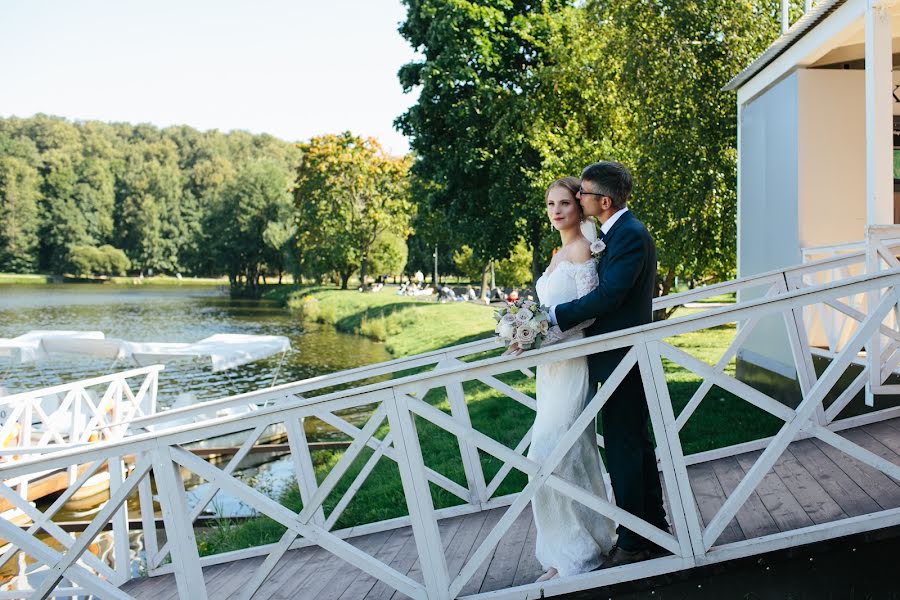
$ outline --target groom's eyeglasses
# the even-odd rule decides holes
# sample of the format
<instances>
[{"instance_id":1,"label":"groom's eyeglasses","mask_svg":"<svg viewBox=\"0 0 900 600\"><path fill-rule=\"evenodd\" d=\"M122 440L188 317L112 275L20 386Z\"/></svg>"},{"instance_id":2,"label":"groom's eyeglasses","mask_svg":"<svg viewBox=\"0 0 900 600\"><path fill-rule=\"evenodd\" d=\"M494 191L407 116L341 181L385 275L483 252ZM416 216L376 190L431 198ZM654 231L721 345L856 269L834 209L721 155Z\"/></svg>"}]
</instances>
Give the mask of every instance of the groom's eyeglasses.
<instances>
[{"instance_id":1,"label":"groom's eyeglasses","mask_svg":"<svg viewBox=\"0 0 900 600\"><path fill-rule=\"evenodd\" d=\"M606 196L606 194L598 193L587 191L580 187L579 188L577 192L577 193L583 195L593 195L602 197Z\"/></svg>"}]
</instances>

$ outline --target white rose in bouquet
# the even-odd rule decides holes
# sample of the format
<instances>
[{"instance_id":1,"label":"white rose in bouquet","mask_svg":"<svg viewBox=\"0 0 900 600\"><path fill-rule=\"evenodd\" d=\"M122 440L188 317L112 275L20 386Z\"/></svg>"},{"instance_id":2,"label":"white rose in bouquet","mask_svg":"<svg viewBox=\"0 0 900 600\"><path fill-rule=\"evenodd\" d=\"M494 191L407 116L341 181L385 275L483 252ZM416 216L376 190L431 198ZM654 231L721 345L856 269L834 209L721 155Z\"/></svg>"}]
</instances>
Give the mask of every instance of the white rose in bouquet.
<instances>
[{"instance_id":1,"label":"white rose in bouquet","mask_svg":"<svg viewBox=\"0 0 900 600\"><path fill-rule=\"evenodd\" d=\"M522 308L516 313L515 317L516 321L520 324L526 323L531 320L534 316L533 312L527 308Z\"/></svg>"},{"instance_id":2,"label":"white rose in bouquet","mask_svg":"<svg viewBox=\"0 0 900 600\"><path fill-rule=\"evenodd\" d=\"M509 322L505 320L501 320L497 325L495 331L501 339L506 340L511 340L513 337L515 332L515 328L514 324Z\"/></svg>"},{"instance_id":3,"label":"white rose in bouquet","mask_svg":"<svg viewBox=\"0 0 900 600\"><path fill-rule=\"evenodd\" d=\"M526 349L530 348L534 344L536 335L534 330L529 324L523 324L516 328L514 341L518 343L521 348Z\"/></svg>"}]
</instances>

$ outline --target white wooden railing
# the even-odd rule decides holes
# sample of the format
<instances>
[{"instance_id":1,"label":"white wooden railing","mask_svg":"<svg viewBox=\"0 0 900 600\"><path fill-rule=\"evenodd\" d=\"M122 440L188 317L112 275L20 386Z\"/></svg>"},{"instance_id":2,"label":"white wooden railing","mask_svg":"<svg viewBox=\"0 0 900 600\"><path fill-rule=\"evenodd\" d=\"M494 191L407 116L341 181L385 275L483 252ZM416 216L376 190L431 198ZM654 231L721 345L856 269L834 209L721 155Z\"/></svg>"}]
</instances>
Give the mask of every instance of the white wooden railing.
<instances>
[{"instance_id":1,"label":"white wooden railing","mask_svg":"<svg viewBox=\"0 0 900 600\"><path fill-rule=\"evenodd\" d=\"M6 396L0 397L0 466L14 464L37 455L44 455L63 449L86 447L93 443L122 439L127 429L123 423L152 414L156 409L159 372L164 368L157 365ZM0 498L33 523L24 534L37 536L43 529L52 535L68 535L52 522L52 516L92 478L108 475L110 487L114 489L122 482L124 462L109 461L109 468L103 472L100 464L86 468L75 463L52 469L31 471L20 476L4 477L0 492ZM44 483L55 477L64 478L37 495L66 490L44 513L39 512L30 501L30 486L37 482ZM113 520L116 559L127 565L128 547L127 529L123 529L121 519ZM110 576L110 568L89 552L81 559L98 574ZM16 546L7 544L0 554L0 568L7 564L17 552Z\"/></svg>"},{"instance_id":2,"label":"white wooden railing","mask_svg":"<svg viewBox=\"0 0 900 600\"><path fill-rule=\"evenodd\" d=\"M733 543L718 543L719 536L792 440L814 436L895 479L900 479L900 468L835 433L844 428L900 414L897 407L837 420L854 395L846 391L827 407L824 401L875 331L892 338L899 335L887 322L898 305L899 268L821 285L791 290L792 276L821 266L805 266L718 285L715 293L761 287L766 291L760 298L667 321L557 345L513 357L462 359L487 348L479 343L430 354L424 363L437 366L431 371L305 398L289 386L230 399L236 405L254 404L255 410L221 419L131 435L126 439L64 450L0 466L0 493L33 517L35 526L26 531L0 520L0 536L44 566L45 571L32 589L0 591L0 599L90 593L105 598L129 598L118 587L131 577L127 551L127 499L136 493L139 499L148 574L174 573L180 598L207 599L201 567L253 556L266 557L239 593L250 599L288 549L312 544L320 546L412 598L456 598L539 488L547 485L669 550L670 555L647 562L490 594L490 598L531 598L574 591L900 523L900 508ZM672 533L665 532L552 473L584 428L592 427L597 414L631 368L641 370L668 501ZM483 433L471 420L466 402L467 387L483 386L533 409L535 399L501 380L501 376L537 365L625 347L629 352L543 464L525 458L531 430L512 448ZM213 485L204 502L220 489L288 529L278 543L200 558L192 523L204 505L187 510L183 472L198 476ZM52 508L42 513L28 506L7 483L36 473L79 465L91 472L107 464L115 475L111 496L79 538L62 531L49 522L53 509L84 482L82 475ZM781 317L786 325L803 397L794 410L725 373L724 368L757 323L767 316ZM681 431L713 384L783 421L775 436L685 458ZM265 430L273 425L286 428L303 507L295 513L236 478L233 471ZM339 517L381 459L397 462L408 516L346 529L335 529ZM746 451L756 446L764 451L711 520L703 527L687 473L689 463ZM457 574L449 570L438 531L438 519L503 506L509 507ZM826 303L858 322L857 328L820 376L816 375L802 317L803 308ZM411 578L344 540L348 537L402 526L411 525L421 566L422 580ZM466 481L455 481L425 466L415 420L424 420L457 437ZM304 418L319 418L354 440L319 484L303 427ZM713 366L675 347L670 338L731 323L741 323L735 340ZM663 371L663 360L673 362L705 379L693 399L676 416ZM200 440L244 433L240 452L223 468L216 467L184 448ZM110 522L118 525L113 567L102 564L86 550L96 535ZM324 503L366 447L373 451L334 507L326 514ZM512 468L527 473L531 479L521 492L497 497L497 489ZM155 481L167 542L161 546L157 538L150 474ZM458 497L460 505L435 511L431 484ZM360 427L338 416L350 408L370 408L370 418ZM504 465L490 480L484 476L479 451L499 459ZM860 293L876 298L865 310L847 309L842 300ZM427 391L444 390L449 411L424 401ZM37 525L44 527L51 541L35 535Z\"/></svg>"},{"instance_id":3,"label":"white wooden railing","mask_svg":"<svg viewBox=\"0 0 900 600\"><path fill-rule=\"evenodd\" d=\"M15 456L43 453L64 447L120 437L124 434L125 424L135 419L152 415L156 409L159 372L165 368L159 364L112 374L0 397L0 462L12 460Z\"/></svg>"},{"instance_id":4,"label":"white wooden railing","mask_svg":"<svg viewBox=\"0 0 900 600\"><path fill-rule=\"evenodd\" d=\"M821 259L845 259L835 261L833 268L819 270L815 273L805 273L791 280L795 287L838 281L862 273L874 273L900 267L900 262L896 257L900 251L900 225L868 225L863 240L843 244L802 248L803 262L818 261L821 265ZM858 316L870 302L875 302L876 298L868 294L858 294L843 300L838 307L833 302L805 308L805 322L811 345L820 347L815 352L821 356L831 358L855 332L858 326ZM873 362L883 366L879 369L869 369L867 379L860 384L866 388L866 404L873 407L875 394L900 394L900 385L885 383L900 364L900 338L890 333L895 324L896 314L887 321L888 327L880 330L868 341L865 348L866 359L858 359L859 364Z\"/></svg>"}]
</instances>

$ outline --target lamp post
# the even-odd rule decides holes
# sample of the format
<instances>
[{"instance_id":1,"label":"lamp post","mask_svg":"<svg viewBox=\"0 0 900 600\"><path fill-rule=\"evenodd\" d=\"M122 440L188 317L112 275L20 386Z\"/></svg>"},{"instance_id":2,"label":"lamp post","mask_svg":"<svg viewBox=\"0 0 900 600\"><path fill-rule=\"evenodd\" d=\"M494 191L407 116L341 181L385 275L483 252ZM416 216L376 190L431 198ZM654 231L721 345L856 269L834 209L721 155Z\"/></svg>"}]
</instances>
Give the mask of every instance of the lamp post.
<instances>
[{"instance_id":1,"label":"lamp post","mask_svg":"<svg viewBox=\"0 0 900 600\"><path fill-rule=\"evenodd\" d=\"M433 283L435 287L438 285L438 247L439 246L435 245L435 249L433 255L434 260Z\"/></svg>"}]
</instances>

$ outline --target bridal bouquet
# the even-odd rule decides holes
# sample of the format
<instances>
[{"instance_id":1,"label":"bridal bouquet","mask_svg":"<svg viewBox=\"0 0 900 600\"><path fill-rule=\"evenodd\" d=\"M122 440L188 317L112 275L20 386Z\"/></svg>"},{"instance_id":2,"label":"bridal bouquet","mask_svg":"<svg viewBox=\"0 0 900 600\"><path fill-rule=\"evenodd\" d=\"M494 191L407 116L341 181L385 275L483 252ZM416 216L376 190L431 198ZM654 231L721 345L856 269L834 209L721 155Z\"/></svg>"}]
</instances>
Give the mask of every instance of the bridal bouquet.
<instances>
[{"instance_id":1,"label":"bridal bouquet","mask_svg":"<svg viewBox=\"0 0 900 600\"><path fill-rule=\"evenodd\" d=\"M517 300L509 303L507 307L495 311L494 317L497 322L495 332L500 340L507 346L514 342L523 350L540 347L550 327L549 316L547 310L531 300Z\"/></svg>"}]
</instances>

